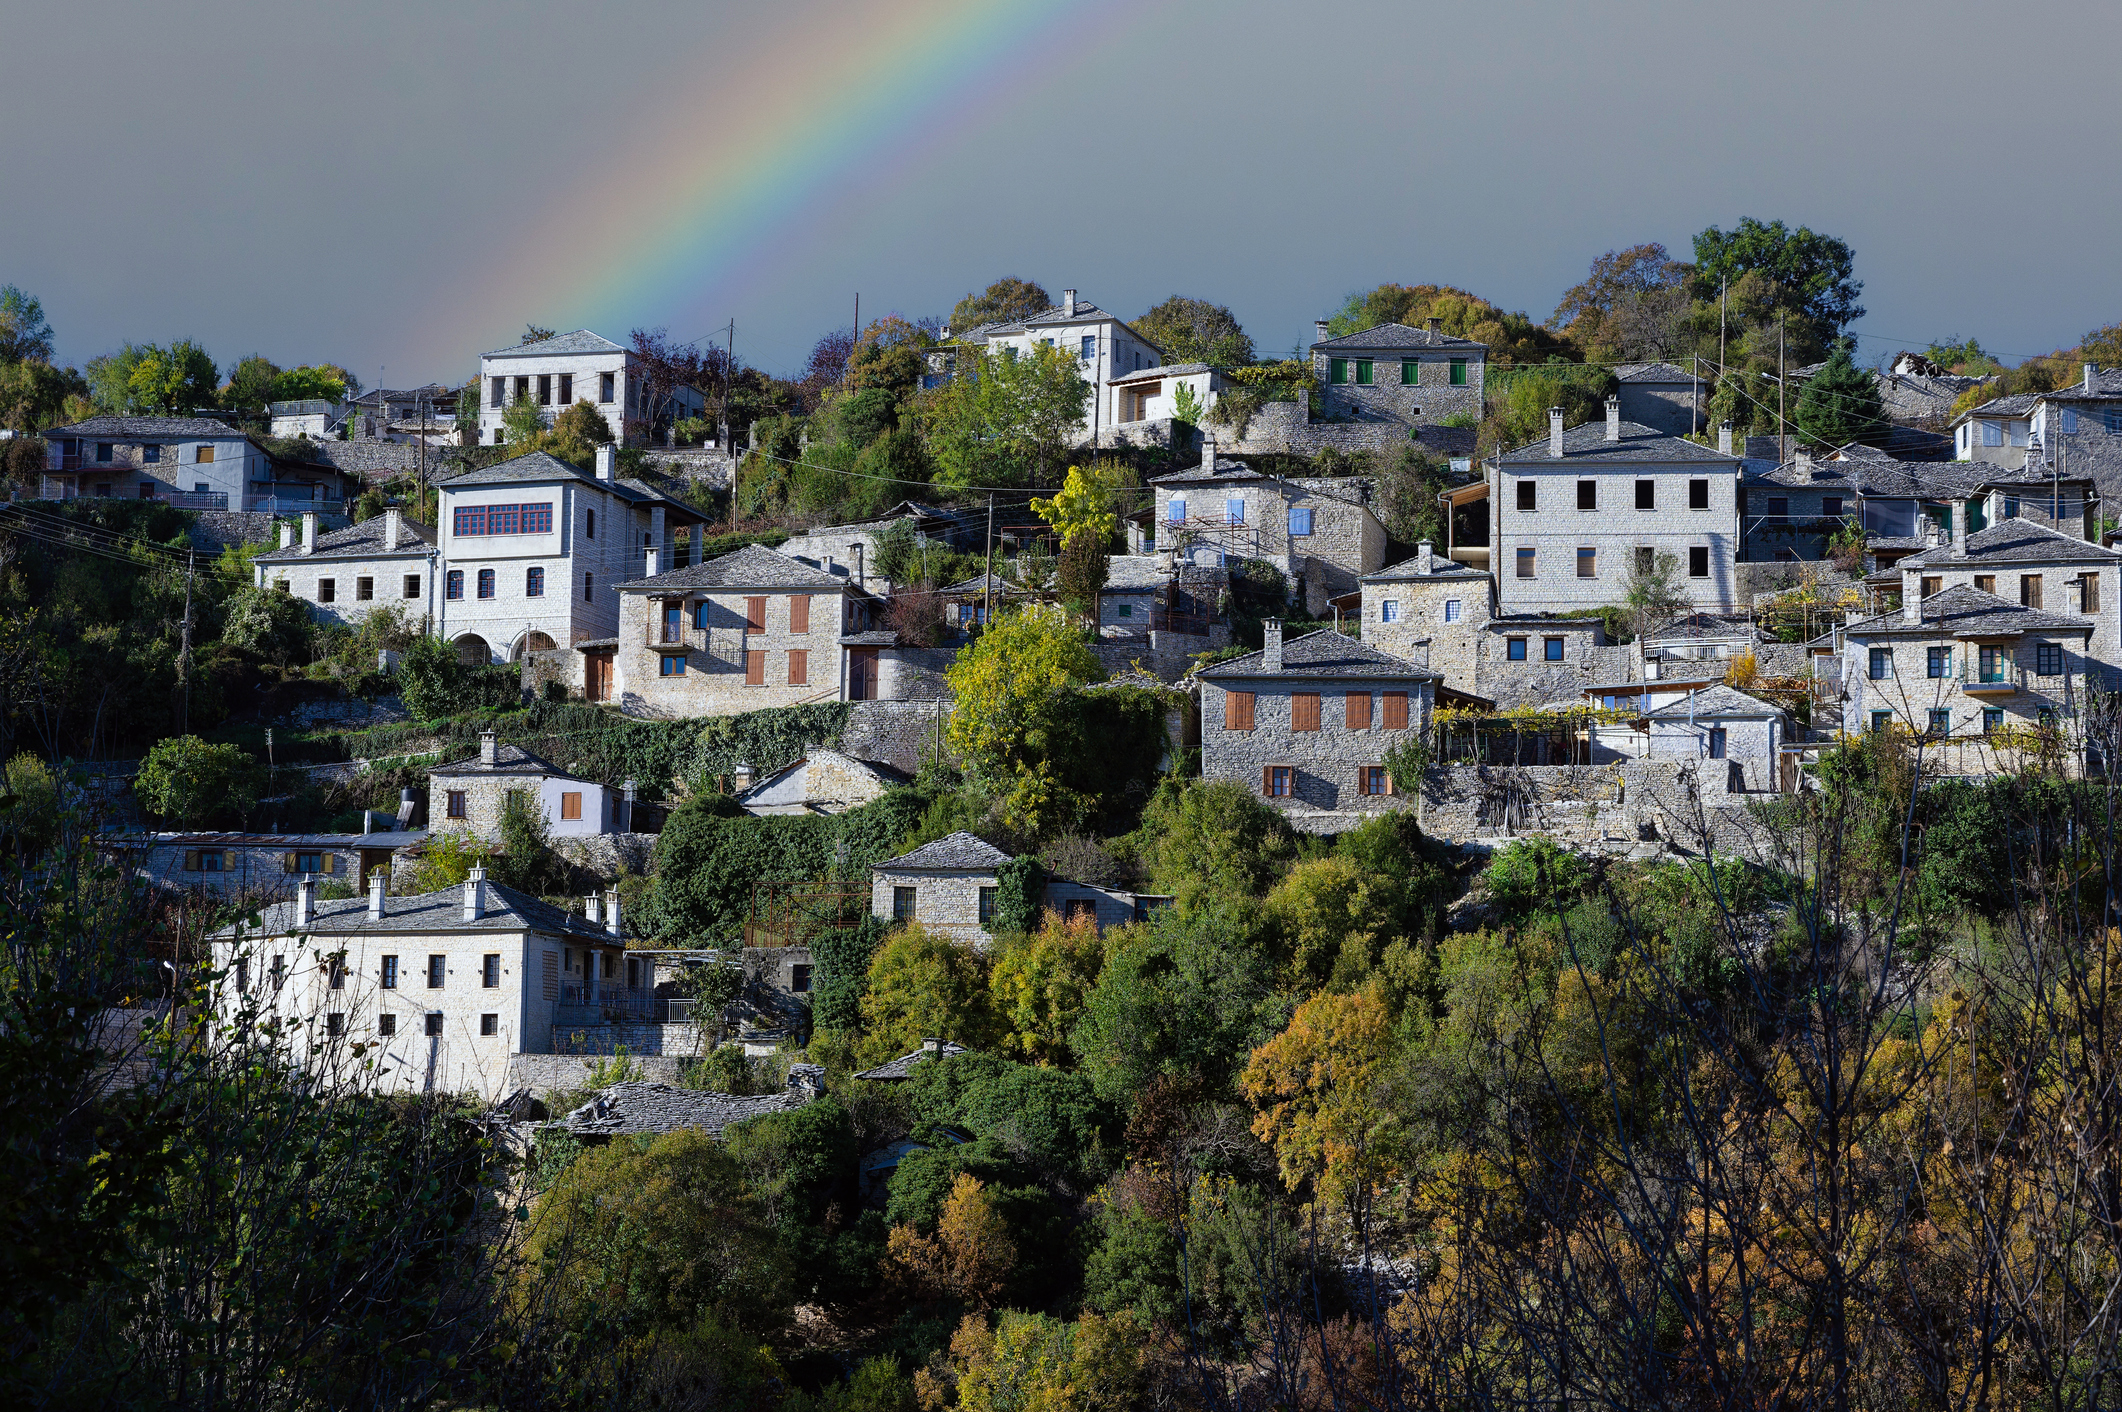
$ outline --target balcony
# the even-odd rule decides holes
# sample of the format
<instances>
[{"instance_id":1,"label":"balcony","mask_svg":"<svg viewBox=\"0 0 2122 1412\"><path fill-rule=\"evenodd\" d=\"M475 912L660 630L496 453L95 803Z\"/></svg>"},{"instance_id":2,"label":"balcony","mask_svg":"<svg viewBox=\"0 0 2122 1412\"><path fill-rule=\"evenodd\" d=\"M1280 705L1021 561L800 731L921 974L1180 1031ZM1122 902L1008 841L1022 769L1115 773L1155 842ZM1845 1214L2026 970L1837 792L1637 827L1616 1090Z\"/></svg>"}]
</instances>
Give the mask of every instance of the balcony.
<instances>
[{"instance_id":1,"label":"balcony","mask_svg":"<svg viewBox=\"0 0 2122 1412\"><path fill-rule=\"evenodd\" d=\"M173 492L160 498L175 509L192 511L221 512L228 510L228 497L225 493Z\"/></svg>"},{"instance_id":2,"label":"balcony","mask_svg":"<svg viewBox=\"0 0 2122 1412\"><path fill-rule=\"evenodd\" d=\"M694 1002L688 999L657 996L652 989L609 985L590 988L579 983L562 986L555 1021L557 1025L634 1024L685 1024L691 1022Z\"/></svg>"}]
</instances>

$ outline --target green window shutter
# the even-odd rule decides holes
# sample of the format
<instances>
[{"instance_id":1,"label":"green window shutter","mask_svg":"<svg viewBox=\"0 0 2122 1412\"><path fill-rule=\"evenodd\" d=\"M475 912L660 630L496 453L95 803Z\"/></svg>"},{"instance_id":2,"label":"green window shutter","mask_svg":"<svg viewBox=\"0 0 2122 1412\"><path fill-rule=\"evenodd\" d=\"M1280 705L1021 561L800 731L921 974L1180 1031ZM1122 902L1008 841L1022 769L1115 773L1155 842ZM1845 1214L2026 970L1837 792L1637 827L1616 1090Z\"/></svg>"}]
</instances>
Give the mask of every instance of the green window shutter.
<instances>
[{"instance_id":1,"label":"green window shutter","mask_svg":"<svg viewBox=\"0 0 2122 1412\"><path fill-rule=\"evenodd\" d=\"M292 874L296 871L296 856L292 851L282 854L283 873Z\"/></svg>"},{"instance_id":2,"label":"green window shutter","mask_svg":"<svg viewBox=\"0 0 2122 1412\"><path fill-rule=\"evenodd\" d=\"M1346 359L1335 358L1329 361L1329 379L1331 384L1336 385L1346 384L1348 380L1348 363Z\"/></svg>"},{"instance_id":3,"label":"green window shutter","mask_svg":"<svg viewBox=\"0 0 2122 1412\"><path fill-rule=\"evenodd\" d=\"M1402 361L1400 366L1401 374L1400 380L1403 385L1418 385L1420 365L1419 360L1409 359Z\"/></svg>"},{"instance_id":4,"label":"green window shutter","mask_svg":"<svg viewBox=\"0 0 2122 1412\"><path fill-rule=\"evenodd\" d=\"M1456 386L1463 386L1467 384L1467 359L1453 359L1450 363L1450 384Z\"/></svg>"},{"instance_id":5,"label":"green window shutter","mask_svg":"<svg viewBox=\"0 0 2122 1412\"><path fill-rule=\"evenodd\" d=\"M1372 359L1361 359L1356 361L1356 380L1358 385L1371 386L1374 381L1374 364Z\"/></svg>"}]
</instances>

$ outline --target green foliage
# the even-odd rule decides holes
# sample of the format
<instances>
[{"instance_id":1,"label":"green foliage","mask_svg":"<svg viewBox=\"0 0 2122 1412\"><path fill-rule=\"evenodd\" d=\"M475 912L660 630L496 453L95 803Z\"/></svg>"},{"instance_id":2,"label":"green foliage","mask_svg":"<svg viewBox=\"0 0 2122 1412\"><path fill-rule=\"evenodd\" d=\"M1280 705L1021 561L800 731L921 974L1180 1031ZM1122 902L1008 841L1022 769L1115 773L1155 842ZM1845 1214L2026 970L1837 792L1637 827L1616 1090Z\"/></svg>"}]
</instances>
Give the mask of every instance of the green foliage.
<instances>
[{"instance_id":1,"label":"green foliage","mask_svg":"<svg viewBox=\"0 0 2122 1412\"><path fill-rule=\"evenodd\" d=\"M464 831L447 831L436 835L430 839L397 889L402 895L417 895L462 885L473 867L485 866L489 860L488 850L476 836Z\"/></svg>"},{"instance_id":2,"label":"green foliage","mask_svg":"<svg viewBox=\"0 0 2122 1412\"><path fill-rule=\"evenodd\" d=\"M1714 225L1694 236L1697 296L1714 300L1721 283L1736 283L1749 272L1762 275L1775 287L1774 305L1805 326L1804 333L1818 345L1825 345L1841 334L1845 326L1863 317L1865 310L1855 301L1864 285L1853 277L1853 254L1846 243L1803 226L1790 231L1780 219L1766 223L1747 216L1729 234Z\"/></svg>"},{"instance_id":3,"label":"green foliage","mask_svg":"<svg viewBox=\"0 0 2122 1412\"><path fill-rule=\"evenodd\" d=\"M1956 333L1942 340L1934 339L1922 352L1922 356L1950 372L1968 376L1985 377L2002 371L2004 366L1984 349L1974 337L1962 339ZM2100 335L2096 333L2087 335L2086 344L2093 344ZM2122 345L2118 345L2117 351L2122 351Z\"/></svg>"},{"instance_id":4,"label":"green foliage","mask_svg":"<svg viewBox=\"0 0 2122 1412\"><path fill-rule=\"evenodd\" d=\"M1269 1018L1270 970L1242 903L1155 911L1146 921L1109 935L1110 956L1070 1041L1101 1099L1126 1107L1158 1076L1195 1077L1213 1093L1225 1093L1252 1046L1265 1037Z\"/></svg>"},{"instance_id":5,"label":"green foliage","mask_svg":"<svg viewBox=\"0 0 2122 1412\"><path fill-rule=\"evenodd\" d=\"M1441 332L1487 344L1490 376L1498 365L1539 363L1575 353L1569 341L1536 324L1523 312L1508 313L1486 300L1455 287L1435 285L1405 286L1387 283L1368 291L1352 292L1329 322L1329 336L1341 337L1393 322L1421 328L1431 316L1441 319Z\"/></svg>"},{"instance_id":6,"label":"green foliage","mask_svg":"<svg viewBox=\"0 0 2122 1412\"><path fill-rule=\"evenodd\" d=\"M1566 851L1545 834L1512 841L1495 852L1485 875L1498 910L1507 919L1521 923L1544 910L1567 909L1591 883L1591 873L1582 856Z\"/></svg>"},{"instance_id":7,"label":"green foliage","mask_svg":"<svg viewBox=\"0 0 2122 1412\"><path fill-rule=\"evenodd\" d=\"M1132 326L1146 338L1163 348L1166 364L1200 362L1218 366L1249 365L1254 361L1254 344L1229 309L1203 300L1173 295L1135 319ZM1197 421L1197 417L1180 414L1180 420Z\"/></svg>"},{"instance_id":8,"label":"green foliage","mask_svg":"<svg viewBox=\"0 0 2122 1412\"><path fill-rule=\"evenodd\" d=\"M1035 834L1053 830L1080 816L1087 802L1082 792L1061 779L1063 764L1052 737L1061 722L1062 689L1099 679L1104 673L1079 632L1055 611L1028 609L1002 613L978 639L961 652L946 674L957 704L945 731L952 749L962 759L969 774L1005 797L1005 817L1013 826Z\"/></svg>"},{"instance_id":9,"label":"green foliage","mask_svg":"<svg viewBox=\"0 0 2122 1412\"><path fill-rule=\"evenodd\" d=\"M1078 532L1064 541L1056 576L1056 587L1063 603L1073 611L1090 618L1095 618L1099 597L1108 580L1111 556L1103 539L1089 532Z\"/></svg>"},{"instance_id":10,"label":"green foliage","mask_svg":"<svg viewBox=\"0 0 2122 1412\"><path fill-rule=\"evenodd\" d=\"M795 1289L800 1298L835 1305L853 1301L874 1289L883 1248L883 1224L876 1213L859 1211L853 1178L861 1147L851 1116L839 1101L828 1096L794 1111L762 1115L726 1130L726 1148L746 1174L748 1188L756 1194L790 1259Z\"/></svg>"},{"instance_id":11,"label":"green foliage","mask_svg":"<svg viewBox=\"0 0 2122 1412\"><path fill-rule=\"evenodd\" d=\"M1548 437L1550 408L1561 406L1566 427L1604 419L1604 400L1619 391L1617 378L1609 369L1556 363L1488 374L1488 412L1480 434L1480 452L1511 449Z\"/></svg>"},{"instance_id":12,"label":"green foliage","mask_svg":"<svg viewBox=\"0 0 2122 1412\"><path fill-rule=\"evenodd\" d=\"M145 808L181 828L197 828L217 817L242 817L255 805L264 783L264 767L236 745L212 745L193 735L158 740L145 757L135 780L135 793Z\"/></svg>"},{"instance_id":13,"label":"green foliage","mask_svg":"<svg viewBox=\"0 0 2122 1412\"><path fill-rule=\"evenodd\" d=\"M1295 845L1285 820L1240 783L1231 781L1167 780L1160 784L1145 809L1133 843L1152 893L1173 895L1182 908L1203 906L1218 900L1262 896L1295 856Z\"/></svg>"},{"instance_id":14,"label":"green foliage","mask_svg":"<svg viewBox=\"0 0 2122 1412\"><path fill-rule=\"evenodd\" d=\"M962 333L985 323L1021 319L1054 307L1046 291L1036 283L1013 276L1005 276L992 283L980 295L969 293L954 306L949 323L951 330Z\"/></svg>"},{"instance_id":15,"label":"green foliage","mask_svg":"<svg viewBox=\"0 0 2122 1412\"><path fill-rule=\"evenodd\" d=\"M305 601L272 588L269 575L267 587L261 588L247 584L232 594L226 607L220 639L225 643L286 667L308 656L316 632Z\"/></svg>"},{"instance_id":16,"label":"green foliage","mask_svg":"<svg viewBox=\"0 0 2122 1412\"><path fill-rule=\"evenodd\" d=\"M913 922L890 933L873 955L860 1008L865 1034L856 1051L862 1063L873 1066L914 1050L928 1037L949 1039L975 1049L991 1045L1003 1031L990 996L987 955Z\"/></svg>"},{"instance_id":17,"label":"green foliage","mask_svg":"<svg viewBox=\"0 0 2122 1412\"><path fill-rule=\"evenodd\" d=\"M1832 448L1853 442L1872 441L1884 435L1888 426L1876 381L1871 373L1856 366L1852 356L1853 340L1842 339L1826 361L1800 390L1792 418L1800 434L1817 446Z\"/></svg>"},{"instance_id":18,"label":"green foliage","mask_svg":"<svg viewBox=\"0 0 2122 1412\"><path fill-rule=\"evenodd\" d=\"M457 647L437 637L427 636L414 640L404 649L398 669L399 693L411 714L429 720L473 710L517 705L521 698L520 671L516 667L485 664L466 665L459 657Z\"/></svg>"},{"instance_id":19,"label":"green foliage","mask_svg":"<svg viewBox=\"0 0 2122 1412\"><path fill-rule=\"evenodd\" d=\"M552 848L548 820L534 793L528 790L512 790L505 799L499 823L497 847L488 865L489 876L497 883L536 896L560 896L572 891L575 870Z\"/></svg>"},{"instance_id":20,"label":"green foliage","mask_svg":"<svg viewBox=\"0 0 2122 1412\"><path fill-rule=\"evenodd\" d=\"M42 472L45 444L28 438L34 433L66 421L68 400L85 398L89 387L83 377L72 368L58 369L47 362L35 360L9 362L0 359L0 425L18 432L17 440L7 445L9 477L21 484L32 484ZM15 454L19 451L34 454L24 465L15 465Z\"/></svg>"},{"instance_id":21,"label":"green foliage","mask_svg":"<svg viewBox=\"0 0 2122 1412\"><path fill-rule=\"evenodd\" d=\"M136 345L126 341L119 353L92 359L85 368L92 398L100 411L117 414L190 415L195 409L213 407L218 401L218 377L213 361L201 347L188 340L177 340L166 348L156 344Z\"/></svg>"},{"instance_id":22,"label":"green foliage","mask_svg":"<svg viewBox=\"0 0 2122 1412\"><path fill-rule=\"evenodd\" d=\"M994 921L991 931L997 934L1032 931L1037 926L1043 906L1046 870L1037 857L1022 855L1011 859L997 870L997 891Z\"/></svg>"},{"instance_id":23,"label":"green foliage","mask_svg":"<svg viewBox=\"0 0 2122 1412\"><path fill-rule=\"evenodd\" d=\"M17 363L31 361L49 363L53 353L53 332L38 299L13 284L0 286L0 363Z\"/></svg>"},{"instance_id":24,"label":"green foliage","mask_svg":"<svg viewBox=\"0 0 2122 1412\"><path fill-rule=\"evenodd\" d=\"M1449 459L1429 454L1420 444L1410 444L1391 457L1377 476L1375 508L1390 537L1403 544L1414 545L1428 539L1441 553L1447 542L1447 529L1437 495L1449 486Z\"/></svg>"},{"instance_id":25,"label":"green foliage","mask_svg":"<svg viewBox=\"0 0 2122 1412\"><path fill-rule=\"evenodd\" d=\"M1114 1113L1083 1075L1019 1063L991 1054L966 1053L916 1066L908 1086L914 1121L984 1136L997 1135L1045 1181L1066 1183L1077 1190L1088 1190L1107 1175L1111 1159L1108 1151L1117 1135Z\"/></svg>"},{"instance_id":26,"label":"green foliage","mask_svg":"<svg viewBox=\"0 0 2122 1412\"><path fill-rule=\"evenodd\" d=\"M1023 355L1012 349L961 349L957 376L929 394L922 410L923 429L937 466L936 484L951 490L1050 484L1054 466L1086 417L1091 392L1075 353L1052 344L1039 344Z\"/></svg>"},{"instance_id":27,"label":"green foliage","mask_svg":"<svg viewBox=\"0 0 2122 1412\"><path fill-rule=\"evenodd\" d=\"M1652 242L1617 251L1610 250L1593 261L1586 280L1565 293L1548 325L1565 333L1598 361L1674 357L1685 336L1692 266L1672 259L1664 244Z\"/></svg>"},{"instance_id":28,"label":"green foliage","mask_svg":"<svg viewBox=\"0 0 2122 1412\"><path fill-rule=\"evenodd\" d=\"M884 920L865 913L851 925L823 929L813 936L811 947L813 962L813 1026L819 1030L851 1031L860 1025L860 1001L866 992L868 970L876 948L888 928Z\"/></svg>"}]
</instances>

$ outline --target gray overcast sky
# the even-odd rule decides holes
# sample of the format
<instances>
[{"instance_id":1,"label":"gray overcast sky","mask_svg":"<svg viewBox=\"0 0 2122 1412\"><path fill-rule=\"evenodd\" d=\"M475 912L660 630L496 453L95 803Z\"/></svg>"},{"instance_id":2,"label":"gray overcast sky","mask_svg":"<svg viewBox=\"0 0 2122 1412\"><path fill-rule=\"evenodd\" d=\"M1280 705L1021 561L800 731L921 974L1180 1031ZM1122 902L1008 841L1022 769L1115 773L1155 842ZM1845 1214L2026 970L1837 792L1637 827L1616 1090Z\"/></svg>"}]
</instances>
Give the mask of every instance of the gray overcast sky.
<instances>
[{"instance_id":1,"label":"gray overcast sky","mask_svg":"<svg viewBox=\"0 0 2122 1412\"><path fill-rule=\"evenodd\" d=\"M640 277L643 232L682 232L691 205L660 170L778 150L759 126L759 93L825 112L834 90L881 79L863 62L834 78L835 46L911 12L871 1L330 6L219 0L170 5L0 0L0 118L15 136L0 152L0 277L41 297L67 362L137 341L198 338L224 366L254 350L281 362L340 361L366 382L464 381L482 350L513 341L526 321L606 332L664 324L682 339L735 318L739 354L774 372L794 371L819 333L864 312L942 313L965 291L1012 272L1131 316L1174 291L1230 305L1265 351L1290 348L1349 291L1383 281L1452 283L1542 319L1600 251L1654 239L1684 256L1694 231L1749 215L1806 224L1850 242L1864 286L1861 354L1959 332L2012 359L2061 347L2122 316L2121 185L2104 169L2122 5L1930 3L1346 3L1305 8L1247 0L1064 4L1027 40L923 86L932 104L911 122L865 118L850 164L787 163L803 198L790 217L758 218L734 251Z\"/></svg>"}]
</instances>

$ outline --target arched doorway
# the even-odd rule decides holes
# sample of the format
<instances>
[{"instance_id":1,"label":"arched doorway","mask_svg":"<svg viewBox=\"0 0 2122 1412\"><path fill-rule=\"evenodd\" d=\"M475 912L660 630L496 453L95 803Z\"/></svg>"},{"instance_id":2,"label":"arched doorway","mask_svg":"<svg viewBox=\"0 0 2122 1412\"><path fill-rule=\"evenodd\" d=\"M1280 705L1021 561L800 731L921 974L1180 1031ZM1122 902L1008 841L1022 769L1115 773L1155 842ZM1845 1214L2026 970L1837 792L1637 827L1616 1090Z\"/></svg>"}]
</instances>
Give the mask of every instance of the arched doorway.
<instances>
[{"instance_id":1,"label":"arched doorway","mask_svg":"<svg viewBox=\"0 0 2122 1412\"><path fill-rule=\"evenodd\" d=\"M484 638L476 634L467 634L454 640L460 663L469 666L487 666L492 660L491 649Z\"/></svg>"},{"instance_id":2,"label":"arched doorway","mask_svg":"<svg viewBox=\"0 0 2122 1412\"><path fill-rule=\"evenodd\" d=\"M510 654L510 661L521 661L525 653L551 651L557 646L551 636L539 631L531 631L516 643Z\"/></svg>"}]
</instances>

